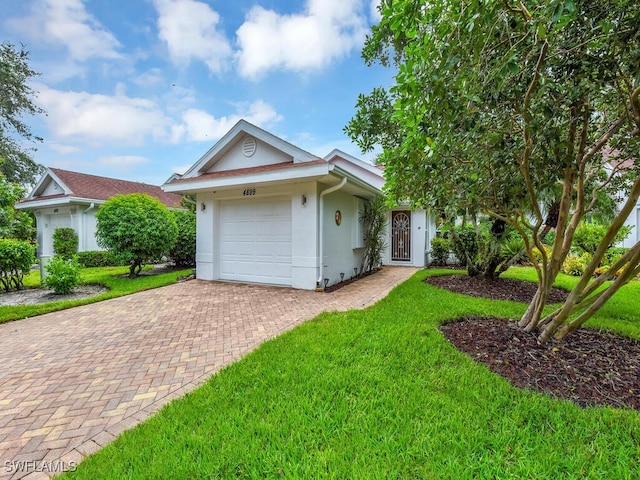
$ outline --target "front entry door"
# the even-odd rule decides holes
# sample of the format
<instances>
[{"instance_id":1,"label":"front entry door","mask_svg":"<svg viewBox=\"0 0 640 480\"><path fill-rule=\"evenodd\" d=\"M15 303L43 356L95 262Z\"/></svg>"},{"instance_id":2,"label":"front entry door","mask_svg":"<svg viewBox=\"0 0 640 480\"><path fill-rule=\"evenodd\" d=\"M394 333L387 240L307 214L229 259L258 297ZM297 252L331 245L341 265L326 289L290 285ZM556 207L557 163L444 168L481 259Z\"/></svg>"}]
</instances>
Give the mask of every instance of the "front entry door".
<instances>
[{"instance_id":1,"label":"front entry door","mask_svg":"<svg viewBox=\"0 0 640 480\"><path fill-rule=\"evenodd\" d=\"M407 210L403 210L401 211L393 211L391 218L391 250L391 261L400 261L411 262L411 212Z\"/></svg>"}]
</instances>

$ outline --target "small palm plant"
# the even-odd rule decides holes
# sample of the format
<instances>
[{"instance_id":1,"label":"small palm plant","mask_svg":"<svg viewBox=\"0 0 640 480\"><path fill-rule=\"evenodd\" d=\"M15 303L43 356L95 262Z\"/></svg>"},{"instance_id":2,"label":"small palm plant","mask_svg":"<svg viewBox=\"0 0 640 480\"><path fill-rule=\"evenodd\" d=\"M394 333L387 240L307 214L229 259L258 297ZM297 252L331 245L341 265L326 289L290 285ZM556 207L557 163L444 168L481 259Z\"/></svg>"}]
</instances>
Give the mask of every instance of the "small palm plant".
<instances>
[{"instance_id":1,"label":"small palm plant","mask_svg":"<svg viewBox=\"0 0 640 480\"><path fill-rule=\"evenodd\" d=\"M364 230L364 251L361 268L361 272L370 272L382 264L382 256L387 247L386 237L387 219L387 210L384 197L378 197L372 202L366 202L360 214L360 220L363 224Z\"/></svg>"}]
</instances>

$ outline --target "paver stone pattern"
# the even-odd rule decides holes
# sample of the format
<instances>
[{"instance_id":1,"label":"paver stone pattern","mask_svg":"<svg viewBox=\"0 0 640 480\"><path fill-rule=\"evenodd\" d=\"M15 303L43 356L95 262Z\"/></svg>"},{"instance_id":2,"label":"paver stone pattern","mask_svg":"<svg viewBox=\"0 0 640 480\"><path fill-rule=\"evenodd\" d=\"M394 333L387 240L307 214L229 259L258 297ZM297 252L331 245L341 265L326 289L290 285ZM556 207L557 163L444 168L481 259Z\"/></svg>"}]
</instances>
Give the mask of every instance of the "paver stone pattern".
<instances>
[{"instance_id":1,"label":"paver stone pattern","mask_svg":"<svg viewBox=\"0 0 640 480\"><path fill-rule=\"evenodd\" d=\"M84 458L116 438L119 434L143 421L173 399L183 396L225 366L239 359L262 343L325 311L341 311L369 306L388 294L390 290L416 272L416 267L388 267L331 293L315 292L276 287L194 280L101 302L0 325L0 479L30 479L47 478L75 466Z\"/></svg>"}]
</instances>

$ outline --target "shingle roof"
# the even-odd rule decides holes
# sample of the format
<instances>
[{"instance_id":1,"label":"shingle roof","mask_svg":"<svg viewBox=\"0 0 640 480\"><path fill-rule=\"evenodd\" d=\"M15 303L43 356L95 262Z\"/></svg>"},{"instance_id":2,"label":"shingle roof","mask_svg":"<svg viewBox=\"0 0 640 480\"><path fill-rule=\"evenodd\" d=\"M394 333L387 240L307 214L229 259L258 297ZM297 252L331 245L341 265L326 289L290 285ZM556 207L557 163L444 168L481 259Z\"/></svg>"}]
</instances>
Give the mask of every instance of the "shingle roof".
<instances>
[{"instance_id":1,"label":"shingle roof","mask_svg":"<svg viewBox=\"0 0 640 480\"><path fill-rule=\"evenodd\" d=\"M282 170L320 164L326 164L328 161L321 159L315 159L317 160L295 163L291 162L287 162L265 165L213 172L201 174L199 176L173 179L170 183L185 183L215 178L235 176Z\"/></svg>"},{"instance_id":2,"label":"shingle roof","mask_svg":"<svg viewBox=\"0 0 640 480\"><path fill-rule=\"evenodd\" d=\"M158 186L137 182L116 179L81 173L55 168L49 168L50 171L59 178L62 183L71 190L72 194L44 196L27 199L25 202L42 200L46 198L69 197L69 196L94 200L106 200L118 194L144 193L157 198L163 203L169 207L179 206L181 201L182 196L177 194L165 192Z\"/></svg>"}]
</instances>

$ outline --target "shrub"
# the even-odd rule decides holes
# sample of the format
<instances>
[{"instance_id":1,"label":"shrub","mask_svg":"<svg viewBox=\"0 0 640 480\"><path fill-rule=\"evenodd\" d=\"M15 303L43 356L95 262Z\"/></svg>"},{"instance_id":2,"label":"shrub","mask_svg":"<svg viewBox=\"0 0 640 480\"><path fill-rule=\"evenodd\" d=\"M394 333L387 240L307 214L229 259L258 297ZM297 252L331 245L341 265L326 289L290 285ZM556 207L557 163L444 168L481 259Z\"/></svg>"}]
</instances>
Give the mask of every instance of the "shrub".
<instances>
[{"instance_id":1,"label":"shrub","mask_svg":"<svg viewBox=\"0 0 640 480\"><path fill-rule=\"evenodd\" d=\"M533 250L534 261L538 264L542 264L542 255L540 251L537 247L535 247L531 250ZM551 247L545 244L543 244L544 251L546 252L547 258L550 258L551 254Z\"/></svg>"},{"instance_id":2,"label":"shrub","mask_svg":"<svg viewBox=\"0 0 640 480\"><path fill-rule=\"evenodd\" d=\"M574 255L570 255L566 257L563 263L561 271L566 274L574 276L582 276L587 266L591 259L591 255L585 253L578 256Z\"/></svg>"},{"instance_id":3,"label":"shrub","mask_svg":"<svg viewBox=\"0 0 640 480\"><path fill-rule=\"evenodd\" d=\"M589 253L593 255L606 234L608 229L606 225L593 222L584 222L579 225L574 234L573 245L578 253ZM609 248L612 248L614 244L619 244L627 238L631 232L631 227L627 226L623 226L618 232Z\"/></svg>"},{"instance_id":4,"label":"shrub","mask_svg":"<svg viewBox=\"0 0 640 480\"><path fill-rule=\"evenodd\" d=\"M33 245L25 241L6 239L8 240L0 240L0 286L7 292L13 289L21 289L23 286L23 279L24 275L29 273L31 266L35 261L35 255Z\"/></svg>"},{"instance_id":5,"label":"shrub","mask_svg":"<svg viewBox=\"0 0 640 480\"><path fill-rule=\"evenodd\" d=\"M611 265L618 261L626 251L626 248L616 247L612 247L607 250L603 259L603 264Z\"/></svg>"},{"instance_id":6,"label":"shrub","mask_svg":"<svg viewBox=\"0 0 640 480\"><path fill-rule=\"evenodd\" d=\"M177 236L177 226L167 207L157 199L145 194L134 193L126 195L118 195L107 200L96 213L97 223L96 237L99 245L113 252L120 258L126 259L130 270L129 276L134 277L140 273L143 264L151 259L158 258L168 253L173 246Z\"/></svg>"},{"instance_id":7,"label":"shrub","mask_svg":"<svg viewBox=\"0 0 640 480\"><path fill-rule=\"evenodd\" d=\"M77 253L78 245L78 236L73 228L62 227L60 228L56 228L53 235L53 249L55 255L60 256L64 259L70 259Z\"/></svg>"},{"instance_id":8,"label":"shrub","mask_svg":"<svg viewBox=\"0 0 640 480\"><path fill-rule=\"evenodd\" d=\"M171 214L177 226L177 236L175 244L169 253L169 257L176 266L194 266L196 254L196 216L195 212L184 210L172 210Z\"/></svg>"},{"instance_id":9,"label":"shrub","mask_svg":"<svg viewBox=\"0 0 640 480\"><path fill-rule=\"evenodd\" d=\"M78 285L80 278L80 266L75 257L68 259L56 254L45 267L48 274L44 279L45 286L54 290L55 294L68 294Z\"/></svg>"},{"instance_id":10,"label":"shrub","mask_svg":"<svg viewBox=\"0 0 640 480\"><path fill-rule=\"evenodd\" d=\"M116 257L113 252L107 251L85 251L77 253L77 260L80 265L87 268L94 267L119 266L124 264L124 262Z\"/></svg>"},{"instance_id":11,"label":"shrub","mask_svg":"<svg viewBox=\"0 0 640 480\"><path fill-rule=\"evenodd\" d=\"M452 228L451 245L451 249L461 266L467 266L467 257L473 261L477 256L479 251L478 236L473 226L469 224L466 224Z\"/></svg>"},{"instance_id":12,"label":"shrub","mask_svg":"<svg viewBox=\"0 0 640 480\"><path fill-rule=\"evenodd\" d=\"M447 239L440 237L434 237L431 241L431 254L434 264L439 265L446 265L449 258L450 252L450 243Z\"/></svg>"},{"instance_id":13,"label":"shrub","mask_svg":"<svg viewBox=\"0 0 640 480\"><path fill-rule=\"evenodd\" d=\"M503 259L508 260L514 259L513 264L517 263L521 264L526 256L525 243L523 239L518 235L517 236L513 235L506 240L502 243L502 255ZM514 257L518 257L515 260Z\"/></svg>"}]
</instances>

